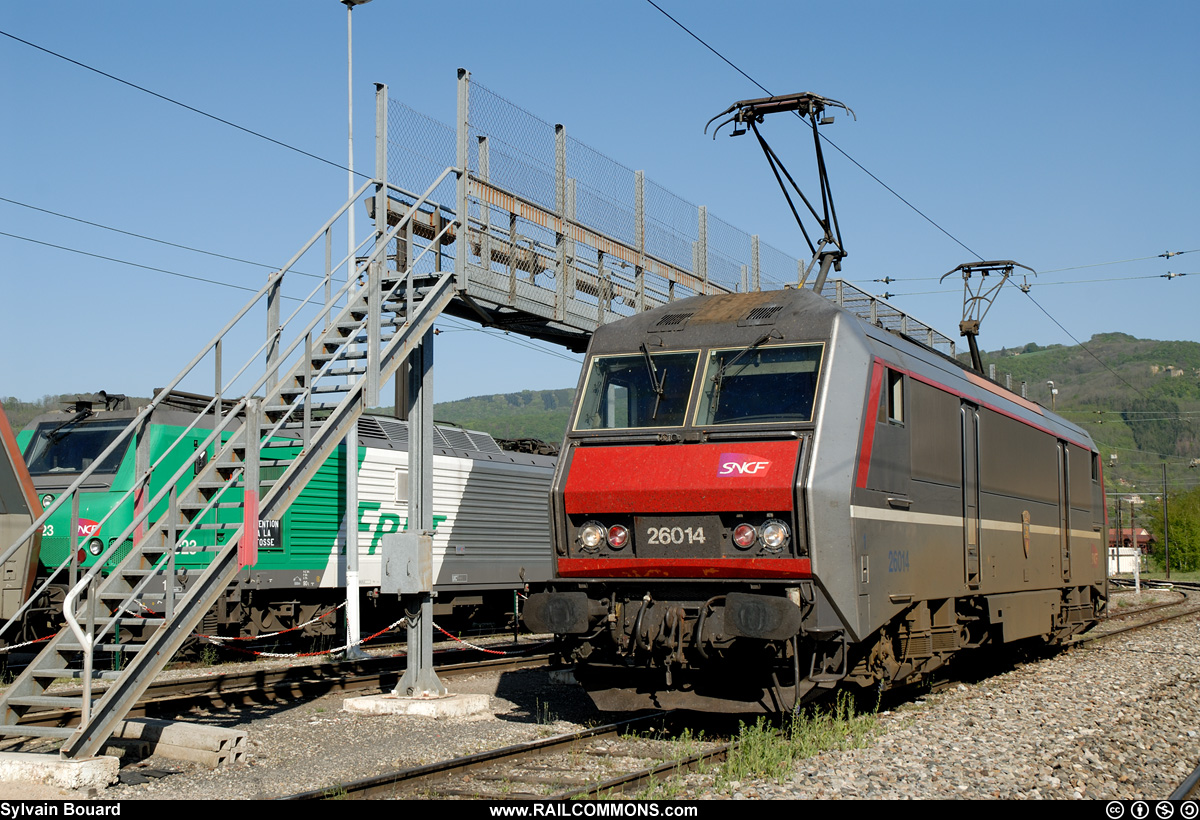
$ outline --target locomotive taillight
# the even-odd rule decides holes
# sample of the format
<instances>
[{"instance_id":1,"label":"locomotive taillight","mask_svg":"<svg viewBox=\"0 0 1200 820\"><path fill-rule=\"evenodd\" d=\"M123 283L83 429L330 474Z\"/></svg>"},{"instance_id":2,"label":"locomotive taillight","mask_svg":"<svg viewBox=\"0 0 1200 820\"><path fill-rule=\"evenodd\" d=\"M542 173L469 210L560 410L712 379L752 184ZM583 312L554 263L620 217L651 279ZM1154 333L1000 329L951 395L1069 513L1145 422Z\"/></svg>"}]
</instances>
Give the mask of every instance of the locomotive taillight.
<instances>
[{"instance_id":1,"label":"locomotive taillight","mask_svg":"<svg viewBox=\"0 0 1200 820\"><path fill-rule=\"evenodd\" d=\"M761 535L765 547L773 551L781 550L788 545L790 538L790 530L786 523L776 519L772 519L763 525Z\"/></svg>"},{"instance_id":2,"label":"locomotive taillight","mask_svg":"<svg viewBox=\"0 0 1200 820\"><path fill-rule=\"evenodd\" d=\"M598 522L591 521L586 523L579 529L577 539L582 549L590 551L594 551L599 549L606 539L606 531L603 525Z\"/></svg>"},{"instance_id":3,"label":"locomotive taillight","mask_svg":"<svg viewBox=\"0 0 1200 820\"><path fill-rule=\"evenodd\" d=\"M758 533L755 527L749 524L744 523L739 525L734 529L733 538L735 545L742 549L747 549L753 546L758 537Z\"/></svg>"},{"instance_id":4,"label":"locomotive taillight","mask_svg":"<svg viewBox=\"0 0 1200 820\"><path fill-rule=\"evenodd\" d=\"M611 548L619 550L623 548L628 541L629 535L629 530L624 526L618 524L610 527L607 533L607 540Z\"/></svg>"}]
</instances>

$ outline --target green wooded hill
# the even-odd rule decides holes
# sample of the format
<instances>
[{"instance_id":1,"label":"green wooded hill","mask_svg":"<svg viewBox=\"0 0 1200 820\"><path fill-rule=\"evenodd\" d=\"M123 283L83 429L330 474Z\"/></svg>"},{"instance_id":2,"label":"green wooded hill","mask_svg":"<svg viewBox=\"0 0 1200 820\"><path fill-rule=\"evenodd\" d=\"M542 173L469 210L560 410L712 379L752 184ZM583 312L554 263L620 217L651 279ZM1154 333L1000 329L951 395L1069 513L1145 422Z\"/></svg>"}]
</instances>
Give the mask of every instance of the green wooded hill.
<instances>
[{"instance_id":1,"label":"green wooded hill","mask_svg":"<svg viewBox=\"0 0 1200 820\"><path fill-rule=\"evenodd\" d=\"M562 440L567 424L574 393L574 388L549 390L523 390L519 392L478 396L434 405L435 420L453 423L469 429L485 431L499 438L533 438L556 444Z\"/></svg>"},{"instance_id":2,"label":"green wooded hill","mask_svg":"<svg viewBox=\"0 0 1200 820\"><path fill-rule=\"evenodd\" d=\"M1168 464L1168 482L1176 488L1200 482L1200 472L1187 466L1191 459L1200 458L1200 342L1142 340L1125 333L1096 334L1082 347L1058 345L1042 347L1034 343L1022 347L982 353L985 366L995 364L997 382L1005 383L1006 374L1011 374L1015 392L1024 380L1028 397L1050 408L1052 401L1048 381L1053 381L1059 392L1054 402L1057 412L1090 432L1102 453L1109 490L1161 488L1163 462ZM1117 455L1115 467L1109 463L1112 453Z\"/></svg>"}]
</instances>

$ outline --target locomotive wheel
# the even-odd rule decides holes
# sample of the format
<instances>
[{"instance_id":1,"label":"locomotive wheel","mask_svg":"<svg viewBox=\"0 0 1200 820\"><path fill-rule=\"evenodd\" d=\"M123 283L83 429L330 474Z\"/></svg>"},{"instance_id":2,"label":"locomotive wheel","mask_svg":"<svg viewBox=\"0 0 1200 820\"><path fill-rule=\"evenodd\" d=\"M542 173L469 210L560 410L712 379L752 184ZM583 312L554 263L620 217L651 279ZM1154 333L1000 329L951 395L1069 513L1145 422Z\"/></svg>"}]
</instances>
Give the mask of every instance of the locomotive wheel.
<instances>
[{"instance_id":1,"label":"locomotive wheel","mask_svg":"<svg viewBox=\"0 0 1200 820\"><path fill-rule=\"evenodd\" d=\"M868 668L880 682L886 685L891 685L900 669L900 664L896 661L892 640L886 632L881 631L875 644L871 650L868 663Z\"/></svg>"}]
</instances>

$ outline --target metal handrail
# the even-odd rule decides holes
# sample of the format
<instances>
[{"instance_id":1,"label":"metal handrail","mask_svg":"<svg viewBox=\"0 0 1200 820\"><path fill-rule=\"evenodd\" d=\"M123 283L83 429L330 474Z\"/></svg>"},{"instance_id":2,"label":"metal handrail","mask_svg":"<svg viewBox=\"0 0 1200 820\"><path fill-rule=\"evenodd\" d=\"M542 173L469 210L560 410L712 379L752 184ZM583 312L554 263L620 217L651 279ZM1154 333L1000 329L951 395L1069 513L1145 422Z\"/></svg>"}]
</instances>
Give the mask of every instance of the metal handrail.
<instances>
[{"instance_id":1,"label":"metal handrail","mask_svg":"<svg viewBox=\"0 0 1200 820\"><path fill-rule=\"evenodd\" d=\"M221 422L216 426L191 458L186 459L184 463L134 518L130 523L114 540L113 546L98 559L90 570L68 593L64 602L64 618L84 649L85 661L89 663L93 653L94 641L94 633L85 635L74 614L75 603L84 590L93 583L101 571L108 553L114 549L118 549L124 539L148 518L152 510L162 499L164 495L172 490L187 470L192 467L201 452L206 452L208 445L218 438L247 403L256 390L269 380L274 369L277 375L277 364L275 368L270 367L251 387L246 396L235 404L228 414L223 415ZM215 348L228 332L238 323L248 310L262 298L271 288L276 286L290 267L301 258L347 209L355 204L359 198L374 181L367 182L294 256L280 271L268 277L268 281L258 293L218 335L190 365L163 391L152 405L147 407L126 429L112 446L127 437L132 429L155 407L165 398L167 392L183 379L207 353L211 349ZM417 206L426 201L432 193L445 177L458 169L450 167L443 172L414 206L408 215L381 239L375 237L375 249L364 264L369 265L377 261L380 255L386 253L387 243L397 235L413 217ZM290 324L305 306L309 304L318 291L326 286L324 280L302 301L300 306L280 324L278 331L254 353L248 361L230 381L228 387L233 384L267 346L281 335L283 328ZM297 348L301 341L307 338L321 321L329 319L327 313L314 317L284 351L276 356L272 361L286 360ZM241 432L245 431L246 447L250 447L250 433L244 425L241 430L234 432L212 460L210 470L215 470L222 457L234 448ZM119 618L123 610L137 593L139 587L143 587L152 575L147 575L116 608L111 618L105 622L105 629ZM337 327L339 321L354 309L354 299L348 295L347 303L335 320L328 322L322 337ZM346 284L341 287L335 295L326 298L326 307L337 302L344 295L350 293L355 282L354 276L348 276ZM304 390L294 402L292 410L302 397L311 395L315 383L334 360L330 360L313 379L309 381ZM263 402L280 394L285 388L285 381L278 380L267 392ZM157 572L161 564L178 549L178 535L176 540L152 568L152 572ZM352 257L356 257L357 250L372 240L370 235L341 261L333 270L340 269L343 264L348 264ZM147 532L129 553L127 560L138 555L138 548L145 544L145 539L152 536ZM147 480L153 470L162 460L161 456L137 483ZM242 471L238 470L226 481L226 485L230 486L237 481ZM59 500L57 506L78 487L72 485ZM263 439L261 431L254 431L257 438L256 445L261 446ZM361 389L361 382L349 391L352 395ZM399 286L398 282L387 292L389 296ZM192 531L196 525L193 524L185 530L184 535ZM235 537L225 549L231 549L236 542ZM218 397L214 397L204 412L215 403ZM75 484L81 484L85 476L81 476ZM176 445L182 437L178 437L169 450ZM26 538L28 534L17 541L18 546ZM48 509L41 520L48 516L52 510ZM273 430L265 437L269 439L274 434ZM94 462L98 464L108 452ZM356 328L362 326L365 320L357 323ZM450 225L456 223L448 223L443 232L449 229ZM353 293L361 293L362 287ZM188 429L193 427L199 416ZM205 509L211 508L212 502ZM32 531L37 525L36 521Z\"/></svg>"},{"instance_id":2,"label":"metal handrail","mask_svg":"<svg viewBox=\"0 0 1200 820\"><path fill-rule=\"evenodd\" d=\"M288 409L268 432L262 437L269 438L277 434L281 427L296 409L300 409L306 396L311 395L311 391L307 390L299 394L288 404ZM413 260L414 265L429 252L434 243L447 233L450 227L458 224L456 220L450 220L435 237L433 241L422 250ZM396 228L388 233L380 244L385 249L388 242L395 237L398 232L411 217L411 213L398 223ZM318 381L334 363L335 359L329 359L312 377L313 384ZM386 298L394 294L404 280L397 280L380 298ZM354 328L349 332L355 334L362 330L369 320L365 317L356 322ZM374 253L367 263L374 261ZM337 326L336 319L330 326ZM338 319L348 310L343 310ZM434 188L439 183L435 183Z\"/></svg>"},{"instance_id":3,"label":"metal handrail","mask_svg":"<svg viewBox=\"0 0 1200 820\"><path fill-rule=\"evenodd\" d=\"M277 274L269 277L267 281L235 315L200 351L154 399L134 417L126 427L77 479L53 502L42 513L0 556L0 564L8 560L18 547L26 541L99 467L149 414L160 405L168 395L222 340L278 281L321 237L358 199L371 186L378 183L374 180L368 180L353 195L289 261Z\"/></svg>"}]
</instances>

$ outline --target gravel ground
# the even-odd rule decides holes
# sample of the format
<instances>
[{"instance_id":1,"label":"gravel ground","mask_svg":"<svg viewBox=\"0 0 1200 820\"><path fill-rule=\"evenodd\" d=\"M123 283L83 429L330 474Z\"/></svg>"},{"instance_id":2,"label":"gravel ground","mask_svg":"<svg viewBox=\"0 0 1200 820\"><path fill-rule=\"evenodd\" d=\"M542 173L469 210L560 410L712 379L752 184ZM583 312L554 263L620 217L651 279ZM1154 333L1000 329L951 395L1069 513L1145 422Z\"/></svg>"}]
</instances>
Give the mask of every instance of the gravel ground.
<instances>
[{"instance_id":1,"label":"gravel ground","mask_svg":"<svg viewBox=\"0 0 1200 820\"><path fill-rule=\"evenodd\" d=\"M688 775L680 797L698 799L858 798L867 799L942 798L1163 798L1200 762L1200 622L1194 616L1023 665L977 683L952 685L947 691L921 698L879 715L879 732L867 748L826 754L801 762L780 777L732 784L718 792L713 775ZM99 794L102 799L231 799L275 797L570 730L603 719L578 688L552 685L543 669L454 679L452 691L489 694L494 713L479 718L445 719L352 716L341 710L342 695L187 717L196 721L246 730L250 750L246 764L212 770L156 757L122 770L126 776L152 769L176 772L139 785L119 784Z\"/></svg>"},{"instance_id":2,"label":"gravel ground","mask_svg":"<svg viewBox=\"0 0 1200 820\"><path fill-rule=\"evenodd\" d=\"M1166 798L1200 762L1200 622L1193 616L1061 653L971 685L960 684L880 716L880 733L868 748L811 757L779 780L737 784L724 793L715 792L711 775L689 777L687 792L696 799L848 798L865 799L1027 798L1090 799Z\"/></svg>"},{"instance_id":3,"label":"gravel ground","mask_svg":"<svg viewBox=\"0 0 1200 820\"><path fill-rule=\"evenodd\" d=\"M596 720L599 715L581 689L551 684L546 670L536 669L498 674L488 673L444 681L452 693L489 695L492 711L481 716L442 719L352 715L342 710L343 701L360 693L338 694L292 702L279 701L261 706L188 717L203 723L246 731L248 748L246 764L215 769L151 756L142 766L122 770L128 775L147 768L179 772L144 784L113 786L99 796L105 799L221 799L272 798L325 787L394 770L493 749L532 739L576 730L583 723Z\"/></svg>"}]
</instances>

